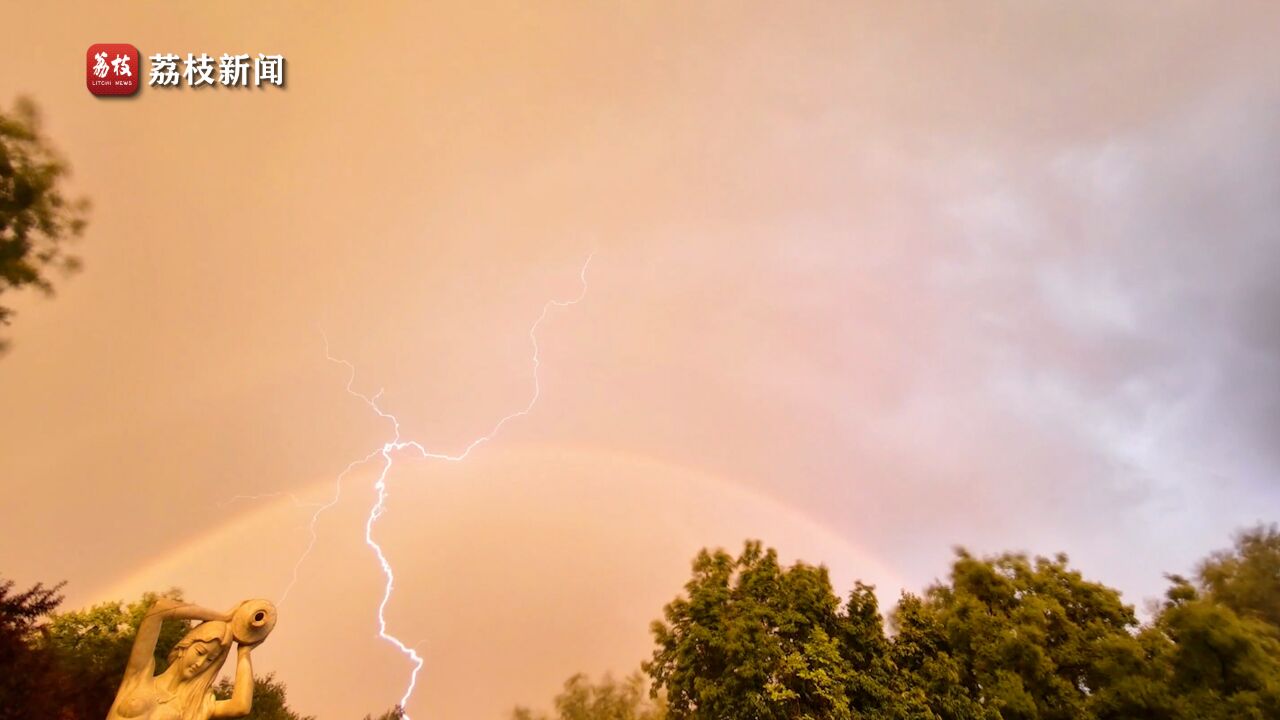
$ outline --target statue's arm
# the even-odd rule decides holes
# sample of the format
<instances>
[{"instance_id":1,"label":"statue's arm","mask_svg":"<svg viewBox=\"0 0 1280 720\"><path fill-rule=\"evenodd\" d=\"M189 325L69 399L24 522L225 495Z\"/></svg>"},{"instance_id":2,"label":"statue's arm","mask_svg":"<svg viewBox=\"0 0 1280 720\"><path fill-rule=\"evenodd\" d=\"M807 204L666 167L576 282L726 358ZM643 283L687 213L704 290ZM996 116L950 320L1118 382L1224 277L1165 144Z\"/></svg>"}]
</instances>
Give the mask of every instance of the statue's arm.
<instances>
[{"instance_id":1,"label":"statue's arm","mask_svg":"<svg viewBox=\"0 0 1280 720\"><path fill-rule=\"evenodd\" d=\"M252 704L254 685L250 656L251 646L237 645L237 664L232 695L229 699L215 702L211 718L236 718L246 716L252 711Z\"/></svg>"},{"instance_id":2,"label":"statue's arm","mask_svg":"<svg viewBox=\"0 0 1280 720\"><path fill-rule=\"evenodd\" d=\"M125 671L125 677L127 678L147 671L153 659L163 620L167 614L177 603L171 599L162 597L157 600L148 610L139 626Z\"/></svg>"},{"instance_id":3,"label":"statue's arm","mask_svg":"<svg viewBox=\"0 0 1280 720\"><path fill-rule=\"evenodd\" d=\"M230 614L211 610L161 596L152 606L142 620L135 638L126 670L126 677L144 672L149 668L153 659L163 620L167 618L204 620L230 620Z\"/></svg>"}]
</instances>

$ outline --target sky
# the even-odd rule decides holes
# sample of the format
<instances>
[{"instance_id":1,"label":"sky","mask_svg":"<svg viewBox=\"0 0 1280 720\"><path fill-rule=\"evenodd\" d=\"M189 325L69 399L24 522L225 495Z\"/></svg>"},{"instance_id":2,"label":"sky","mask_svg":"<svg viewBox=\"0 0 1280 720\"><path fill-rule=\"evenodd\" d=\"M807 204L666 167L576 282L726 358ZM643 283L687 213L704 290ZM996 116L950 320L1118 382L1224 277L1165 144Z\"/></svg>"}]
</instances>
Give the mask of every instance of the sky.
<instances>
[{"instance_id":1,"label":"sky","mask_svg":"<svg viewBox=\"0 0 1280 720\"><path fill-rule=\"evenodd\" d=\"M392 427L347 390L375 394L405 436L454 454L534 396L532 327L548 301L575 299L586 259L586 294L538 325L538 403L458 465L397 456L377 536L398 573L388 623L427 660L410 712L420 718L500 718L516 702L542 706L570 673L631 672L652 649L647 625L679 591L696 549L761 538L788 558L826 564L842 594L859 578L875 582L884 603L945 576L953 549L1066 553L1086 575L1118 588L1138 607L1245 526L1280 519L1280 63L1271 46L1280 8L1268 3L1007 3L571 3L305 4L26 3L6 9L0 103L30 95L94 211L78 252L86 266L51 298L5 293L16 315L0 365L1 574L22 583L67 580L67 606L78 607L174 585L214 608L256 595L282 602L279 628L254 657L289 684L291 705L324 718L358 717L393 705L408 678L408 663L375 635L382 576L362 534L377 464L356 467L310 543L308 519L346 466L391 440ZM131 42L143 52L284 54L287 87L240 91L145 88L132 100L94 98L84 89L84 50L95 42Z\"/></svg>"}]
</instances>

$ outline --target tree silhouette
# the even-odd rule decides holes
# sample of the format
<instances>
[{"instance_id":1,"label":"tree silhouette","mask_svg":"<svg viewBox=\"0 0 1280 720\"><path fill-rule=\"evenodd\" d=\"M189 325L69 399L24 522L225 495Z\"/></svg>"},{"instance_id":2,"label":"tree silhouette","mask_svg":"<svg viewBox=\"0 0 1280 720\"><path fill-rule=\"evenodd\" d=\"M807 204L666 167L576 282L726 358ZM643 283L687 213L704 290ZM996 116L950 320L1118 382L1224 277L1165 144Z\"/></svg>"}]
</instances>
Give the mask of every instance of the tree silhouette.
<instances>
[{"instance_id":1,"label":"tree silhouette","mask_svg":"<svg viewBox=\"0 0 1280 720\"><path fill-rule=\"evenodd\" d=\"M15 582L11 580L0 580L0 720L15 720L33 717L56 717L57 704L46 688L62 686L62 682L53 657L31 642L40 623L60 604L62 583L49 588L39 583L22 592L14 592Z\"/></svg>"},{"instance_id":2,"label":"tree silhouette","mask_svg":"<svg viewBox=\"0 0 1280 720\"><path fill-rule=\"evenodd\" d=\"M62 186L70 170L42 133L40 116L34 103L21 97L10 112L0 111L0 293L30 286L50 295L55 288L49 274L54 271L69 272L80 268L79 259L66 252L65 243L83 233L88 204L86 199L68 200ZM0 324L8 324L12 313L10 308L0 305ZM0 339L0 351L6 344Z\"/></svg>"}]
</instances>

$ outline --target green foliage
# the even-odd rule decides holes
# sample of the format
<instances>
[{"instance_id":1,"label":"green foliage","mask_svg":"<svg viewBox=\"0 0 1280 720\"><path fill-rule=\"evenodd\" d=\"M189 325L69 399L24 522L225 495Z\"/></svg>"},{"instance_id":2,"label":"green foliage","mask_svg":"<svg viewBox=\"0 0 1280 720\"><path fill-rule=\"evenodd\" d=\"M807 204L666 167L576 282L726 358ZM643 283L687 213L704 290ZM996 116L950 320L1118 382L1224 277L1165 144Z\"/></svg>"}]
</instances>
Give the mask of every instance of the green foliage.
<instances>
[{"instance_id":1,"label":"green foliage","mask_svg":"<svg viewBox=\"0 0 1280 720\"><path fill-rule=\"evenodd\" d=\"M652 629L658 647L643 668L667 694L670 717L712 720L729 717L761 719L828 718L835 720L852 717L846 689L851 679L837 639L843 631L838 599L832 591L825 568L799 564L783 569L774 550L764 550L759 542L749 542L736 559L722 551L701 551L693 563L693 578L685 587L687 597L678 598L665 608L665 622L655 622Z\"/></svg>"},{"instance_id":2,"label":"green foliage","mask_svg":"<svg viewBox=\"0 0 1280 720\"><path fill-rule=\"evenodd\" d=\"M893 646L886 634L884 620L880 613L873 587L858 581L851 593L839 620L840 630L836 638L847 672L846 690L852 717L870 720L900 720L930 717L924 693L920 689L907 685L892 655Z\"/></svg>"},{"instance_id":3,"label":"green foliage","mask_svg":"<svg viewBox=\"0 0 1280 720\"><path fill-rule=\"evenodd\" d=\"M63 673L72 680L72 690L64 699L64 706L76 717L105 717L119 687L137 629L150 606L159 595L147 592L140 600L127 604L122 602L104 603L79 611L54 614L41 633L37 645L50 654ZM190 628L190 623L183 621L165 621L156 648L156 668L158 673L167 666L167 654ZM168 594L180 599L180 592L172 589Z\"/></svg>"},{"instance_id":4,"label":"green foliage","mask_svg":"<svg viewBox=\"0 0 1280 720\"><path fill-rule=\"evenodd\" d=\"M1032 561L1021 555L1004 555L982 561L961 551L953 566L950 584L930 587L919 605L912 608L917 624L927 614L936 653L946 658L948 673L954 673L959 691L986 710L996 710L1005 720L1040 718L1047 720L1066 720L1090 716L1090 697L1107 682L1095 666L1101 649L1135 643L1136 618L1131 607L1122 604L1118 591L1084 580L1078 572L1068 569L1066 556Z\"/></svg>"},{"instance_id":5,"label":"green foliage","mask_svg":"<svg viewBox=\"0 0 1280 720\"><path fill-rule=\"evenodd\" d=\"M1280 717L1280 627L1276 623L1280 575L1280 533L1272 525L1242 532L1232 550L1214 553L1200 565L1196 582L1176 575L1151 621L1142 626L1116 590L1086 579L1060 555L1050 559L1011 554L980 558L959 550L947 580L917 595L904 593L891 613L893 634L888 634L872 587L858 582L843 602L834 594L825 568L799 563L784 568L773 550L749 541L740 555L704 550L694 559L692 577L652 629L657 647L642 667L654 684L649 688L640 672L620 680L573 675L555 698L551 716L517 707L512 720L1197 720L1273 720ZM61 585L14 592L14 582L0 580L0 720L40 717L61 720L101 720L119 683L139 623L156 596L149 594L133 604L107 603L76 612L56 614ZM308 720L287 707L285 685L269 675L256 680L252 720ZM158 670L189 624L171 621L163 627L156 651ZM403 712L396 707L376 720L402 720ZM232 683L223 680L215 692L229 697Z\"/></svg>"},{"instance_id":6,"label":"green foliage","mask_svg":"<svg viewBox=\"0 0 1280 720\"><path fill-rule=\"evenodd\" d=\"M892 615L897 631L891 646L891 659L899 674L898 683L908 689L910 706L903 716L928 718L939 717L951 720L970 720L999 717L994 713L988 713L961 682L961 664L948 649L945 629L939 617L916 595L904 594Z\"/></svg>"},{"instance_id":7,"label":"green foliage","mask_svg":"<svg viewBox=\"0 0 1280 720\"><path fill-rule=\"evenodd\" d=\"M1229 606L1197 593L1185 580L1175 577L1165 605L1154 626L1169 639L1169 645L1162 659L1167 665L1169 684L1181 717L1211 720L1233 718L1263 719L1280 717L1280 642L1277 638L1280 629L1255 617L1242 617Z\"/></svg>"},{"instance_id":8,"label":"green foliage","mask_svg":"<svg viewBox=\"0 0 1280 720\"><path fill-rule=\"evenodd\" d=\"M598 683L594 683L584 674L574 675L566 681L563 689L554 699L555 715L535 715L528 708L518 708L512 713L513 720L663 720L667 717L665 701L660 697L650 702L643 674L635 673L620 682L607 675Z\"/></svg>"},{"instance_id":9,"label":"green foliage","mask_svg":"<svg viewBox=\"0 0 1280 720\"><path fill-rule=\"evenodd\" d=\"M82 234L88 205L86 199L68 200L61 187L69 170L41 132L40 117L33 103L20 98L11 112L0 112L0 295L7 290L31 286L50 294L54 287L49 276L50 270L73 271L79 267L79 260L65 252L65 242ZM0 305L0 324L7 324L12 311Z\"/></svg>"},{"instance_id":10,"label":"green foliage","mask_svg":"<svg viewBox=\"0 0 1280 720\"><path fill-rule=\"evenodd\" d=\"M244 720L315 720L314 716L303 716L291 710L286 704L286 687L284 683L275 679L274 673L261 677L255 677L252 705L252 709L249 715L244 716ZM223 678L214 686L214 694L220 699L228 699L232 695L234 684L230 678Z\"/></svg>"},{"instance_id":11,"label":"green foliage","mask_svg":"<svg viewBox=\"0 0 1280 720\"><path fill-rule=\"evenodd\" d=\"M1280 628L1280 530L1273 524L1269 526L1260 525L1239 534L1232 550L1215 552L1199 567L1199 578L1208 596L1242 616L1256 618Z\"/></svg>"},{"instance_id":12,"label":"green foliage","mask_svg":"<svg viewBox=\"0 0 1280 720\"><path fill-rule=\"evenodd\" d=\"M1203 590L1174 575L1166 602L1151 623L1143 627L1117 591L1082 577L1063 556L1030 559L1020 553L978 558L959 550L947 583L936 584L920 595L904 594L892 614L894 636L887 636L872 588L858 582L844 607L839 607L823 569L802 564L781 568L774 553L751 541L737 559L722 551L699 553L684 594L665 607L665 619L652 626L657 649L645 667L658 689L669 694L672 718L859 718L891 720L1196 720L1280 718L1280 628L1271 623L1280 565L1275 527L1241 534L1234 551L1215 554L1200 567Z\"/></svg>"}]
</instances>

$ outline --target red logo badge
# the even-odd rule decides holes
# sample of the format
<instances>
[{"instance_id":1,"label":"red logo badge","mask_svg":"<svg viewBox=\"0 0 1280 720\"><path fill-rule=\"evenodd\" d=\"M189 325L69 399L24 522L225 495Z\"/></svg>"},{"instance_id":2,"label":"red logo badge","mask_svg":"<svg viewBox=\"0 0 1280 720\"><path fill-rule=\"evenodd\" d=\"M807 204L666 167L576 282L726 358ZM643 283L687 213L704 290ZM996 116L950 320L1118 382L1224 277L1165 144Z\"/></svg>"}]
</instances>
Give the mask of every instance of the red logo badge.
<instances>
[{"instance_id":1,"label":"red logo badge","mask_svg":"<svg viewBox=\"0 0 1280 720\"><path fill-rule=\"evenodd\" d=\"M140 66L138 49L132 45L125 43L105 43L91 45L86 54L86 84L90 92L95 95L131 95L137 92L140 85L139 80Z\"/></svg>"}]
</instances>

